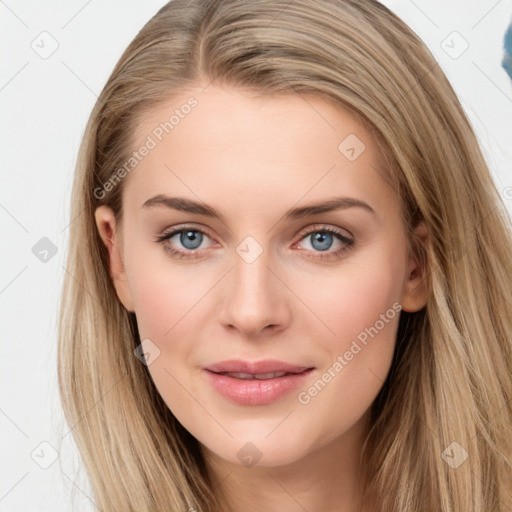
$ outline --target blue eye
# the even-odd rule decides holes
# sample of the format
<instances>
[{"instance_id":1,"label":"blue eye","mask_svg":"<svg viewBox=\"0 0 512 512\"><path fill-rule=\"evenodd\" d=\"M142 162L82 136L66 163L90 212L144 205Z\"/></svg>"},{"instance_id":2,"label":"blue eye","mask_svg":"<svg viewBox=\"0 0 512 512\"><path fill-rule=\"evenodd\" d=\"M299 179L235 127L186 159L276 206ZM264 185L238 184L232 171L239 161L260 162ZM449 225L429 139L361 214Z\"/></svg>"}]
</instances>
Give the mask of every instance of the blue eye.
<instances>
[{"instance_id":1,"label":"blue eye","mask_svg":"<svg viewBox=\"0 0 512 512\"><path fill-rule=\"evenodd\" d=\"M197 230L184 230L175 234L179 234L179 240L181 244L188 249L193 250L197 249L201 244L203 236L203 233Z\"/></svg>"},{"instance_id":2,"label":"blue eye","mask_svg":"<svg viewBox=\"0 0 512 512\"><path fill-rule=\"evenodd\" d=\"M312 246L320 251L324 251L329 249L333 242L334 238L332 234L326 231L321 232L315 232L313 238L311 238L312 242ZM319 242L319 246L314 247L316 242ZM311 234L307 236L313 236Z\"/></svg>"},{"instance_id":3,"label":"blue eye","mask_svg":"<svg viewBox=\"0 0 512 512\"><path fill-rule=\"evenodd\" d=\"M205 236L209 238L207 234L203 231L192 227L186 227L179 229L175 229L168 233L164 233L161 237L157 238L157 242L163 243L164 249L175 257L179 258L196 257L197 253L191 251L197 251L201 245ZM175 249L170 243L172 239L179 234L178 241L186 250Z\"/></svg>"},{"instance_id":4,"label":"blue eye","mask_svg":"<svg viewBox=\"0 0 512 512\"><path fill-rule=\"evenodd\" d=\"M314 228L302 234L301 241L310 240L311 247L313 247L315 254L311 257L318 258L335 258L340 256L352 247L355 241L336 229L323 226L314 226ZM335 250L330 250L333 244L336 240L343 245Z\"/></svg>"},{"instance_id":5,"label":"blue eye","mask_svg":"<svg viewBox=\"0 0 512 512\"><path fill-rule=\"evenodd\" d=\"M335 258L352 247L354 241L339 231L330 227L320 226L314 226L314 228L302 234L299 242L303 242L309 238L311 244L312 250L308 250L301 249L301 252L311 252L313 258ZM197 254L203 249L200 248L204 239L212 239L209 235L202 230L191 226L181 226L163 234L155 240L163 245L165 251L170 253L175 258L196 258L201 256ZM333 244L336 240L343 245L336 249L330 250ZM177 243L181 244L184 249L177 249L174 247ZM172 244L171 242L174 237L178 237Z\"/></svg>"}]
</instances>

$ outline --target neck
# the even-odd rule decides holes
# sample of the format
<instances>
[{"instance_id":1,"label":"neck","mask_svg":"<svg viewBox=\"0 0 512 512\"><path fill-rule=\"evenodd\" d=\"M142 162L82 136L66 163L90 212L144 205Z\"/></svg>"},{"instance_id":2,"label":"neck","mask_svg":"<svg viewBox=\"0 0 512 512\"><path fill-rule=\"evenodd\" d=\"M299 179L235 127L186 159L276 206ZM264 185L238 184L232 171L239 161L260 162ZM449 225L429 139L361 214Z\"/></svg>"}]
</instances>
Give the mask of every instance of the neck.
<instances>
[{"instance_id":1,"label":"neck","mask_svg":"<svg viewBox=\"0 0 512 512\"><path fill-rule=\"evenodd\" d=\"M243 510L254 512L268 512L284 510L288 512L324 512L328 510L339 512L375 512L375 499L362 504L362 488L360 474L360 456L366 430L362 428L365 424L366 416L346 433L328 443L317 448L313 447L306 457L283 465L246 467L226 461L203 446L203 452L208 472L214 488L214 492L222 506L222 512L237 512Z\"/></svg>"}]
</instances>

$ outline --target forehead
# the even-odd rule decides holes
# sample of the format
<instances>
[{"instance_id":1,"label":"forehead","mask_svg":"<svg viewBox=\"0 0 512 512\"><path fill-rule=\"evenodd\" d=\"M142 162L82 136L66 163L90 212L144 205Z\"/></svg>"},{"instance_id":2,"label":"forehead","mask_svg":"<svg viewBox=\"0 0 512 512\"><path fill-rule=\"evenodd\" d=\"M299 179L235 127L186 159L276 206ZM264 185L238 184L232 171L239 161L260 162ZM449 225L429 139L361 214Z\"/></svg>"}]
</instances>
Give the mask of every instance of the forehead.
<instances>
[{"instance_id":1,"label":"forehead","mask_svg":"<svg viewBox=\"0 0 512 512\"><path fill-rule=\"evenodd\" d=\"M312 94L285 94L265 96L249 90L225 86L209 85L206 89L199 87L184 91L142 116L134 134L134 150L149 147L124 184L123 198L129 197L141 206L147 198L158 193L180 192L223 202L228 194L230 200L258 196L270 200L298 202L306 194L310 200L323 199L333 191L382 195L383 182L381 164L383 159L372 136L355 117L332 102Z\"/></svg>"},{"instance_id":2,"label":"forehead","mask_svg":"<svg viewBox=\"0 0 512 512\"><path fill-rule=\"evenodd\" d=\"M259 144L282 147L282 142L293 137L296 142L299 137L306 138L313 144L318 143L322 139L335 150L345 136L350 134L357 135L366 146L374 144L370 135L356 117L329 100L316 94L304 93L270 95L252 90L211 84L204 87L190 88L183 92L175 95L143 115L139 120L134 136L136 145L143 142L149 134L158 143L187 138L189 142L204 146L209 142L213 145L242 142L247 149L257 149ZM279 134L278 140L268 134ZM206 133L209 140L204 139Z\"/></svg>"}]
</instances>

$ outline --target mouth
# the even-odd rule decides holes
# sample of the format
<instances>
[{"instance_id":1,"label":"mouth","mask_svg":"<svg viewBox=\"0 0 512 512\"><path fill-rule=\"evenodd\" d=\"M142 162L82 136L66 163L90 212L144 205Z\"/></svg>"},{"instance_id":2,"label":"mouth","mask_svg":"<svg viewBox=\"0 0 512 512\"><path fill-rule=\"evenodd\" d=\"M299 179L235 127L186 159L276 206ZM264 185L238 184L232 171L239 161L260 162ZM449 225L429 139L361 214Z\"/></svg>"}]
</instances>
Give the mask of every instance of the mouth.
<instances>
[{"instance_id":1,"label":"mouth","mask_svg":"<svg viewBox=\"0 0 512 512\"><path fill-rule=\"evenodd\" d=\"M282 377L288 375L295 375L302 372L273 372L257 374L244 373L240 372L212 372L221 375L225 375L234 378L246 380L251 380L255 379L260 380L265 380L277 378Z\"/></svg>"},{"instance_id":2,"label":"mouth","mask_svg":"<svg viewBox=\"0 0 512 512\"><path fill-rule=\"evenodd\" d=\"M263 405L272 403L283 397L302 384L306 378L316 371L314 367L299 366L274 360L254 362L235 360L230 360L204 368L207 379L212 386L221 396L241 405Z\"/></svg>"},{"instance_id":3,"label":"mouth","mask_svg":"<svg viewBox=\"0 0 512 512\"><path fill-rule=\"evenodd\" d=\"M212 372L217 373L243 374L252 375L261 375L265 376L275 373L290 373L294 374L302 372L312 367L297 365L278 360L272 360L248 361L237 359L223 361L210 365L206 369ZM262 377L265 378L272 378L271 376L269 377Z\"/></svg>"}]
</instances>

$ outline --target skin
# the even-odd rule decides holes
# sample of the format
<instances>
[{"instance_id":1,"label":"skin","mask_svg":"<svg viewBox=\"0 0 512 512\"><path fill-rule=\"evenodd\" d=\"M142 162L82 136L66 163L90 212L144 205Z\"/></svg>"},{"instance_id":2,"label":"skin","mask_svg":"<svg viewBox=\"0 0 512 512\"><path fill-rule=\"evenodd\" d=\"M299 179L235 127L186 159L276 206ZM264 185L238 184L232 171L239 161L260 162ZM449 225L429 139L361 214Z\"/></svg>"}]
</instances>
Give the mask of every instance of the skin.
<instances>
[{"instance_id":1,"label":"skin","mask_svg":"<svg viewBox=\"0 0 512 512\"><path fill-rule=\"evenodd\" d=\"M319 97L293 94L262 98L246 90L211 83L206 89L200 84L144 116L135 134L137 149L156 126L193 94L199 105L139 163L123 183L123 222L119 227L110 209L104 205L96 210L97 227L110 255L111 274L119 297L126 309L136 313L141 339L149 338L161 352L148 369L161 395L178 420L200 441L209 473L218 486L215 493L235 510L339 511L376 510L371 507L359 508L357 463L368 424L369 410L390 369L398 323L398 314L307 404L299 403L296 390L268 405L237 405L218 394L204 377L203 366L228 359L276 359L317 369L302 390L309 388L350 347L353 340L397 303L410 312L423 308L427 299L423 270L408 249L397 195L379 167L382 158L371 135L350 114ZM158 194L183 197L209 204L224 216L224 221L162 207L142 208L144 201ZM368 202L375 214L357 206L293 220L283 220L286 211L342 195ZM186 253L179 234L163 244L155 241L157 237L182 223L205 232L196 258L177 259L163 249L165 243ZM320 250L313 236L327 226L355 241L348 250L321 260L317 256L346 246L333 235ZM248 235L254 238L264 251L250 265L235 250ZM352 162L337 147L351 133L365 144L365 150ZM247 468L236 455L250 441L262 455L256 465ZM423 224L415 232L424 242L428 238Z\"/></svg>"}]
</instances>

